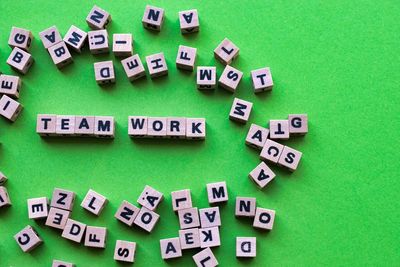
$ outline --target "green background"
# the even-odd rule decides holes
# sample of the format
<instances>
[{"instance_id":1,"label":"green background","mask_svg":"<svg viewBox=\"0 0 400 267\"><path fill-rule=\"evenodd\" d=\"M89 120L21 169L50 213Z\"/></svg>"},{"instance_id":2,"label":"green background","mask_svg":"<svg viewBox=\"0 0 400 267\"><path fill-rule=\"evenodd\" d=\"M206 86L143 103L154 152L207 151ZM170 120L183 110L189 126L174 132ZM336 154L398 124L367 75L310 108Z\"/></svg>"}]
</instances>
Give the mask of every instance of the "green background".
<instances>
[{"instance_id":1,"label":"green background","mask_svg":"<svg viewBox=\"0 0 400 267\"><path fill-rule=\"evenodd\" d=\"M399 133L400 7L399 1L348 1L342 0L314 1L145 1L99 0L95 3L110 12L113 19L107 30L111 33L132 32L134 37L134 51L144 60L146 55L164 51L169 68L169 76L152 81L149 77L133 84L129 83L118 60L112 54L92 56L86 47L81 55L73 54L75 62L61 71L57 70L40 41L37 33L55 24L63 36L72 24L89 31L85 19L94 1L41 1L1 0L0 5L2 12L0 23L0 68L4 73L15 74L5 62L11 50L6 43L12 25L32 30L35 36L31 52L36 62L23 80L20 101L26 108L14 124L0 118L0 168L9 178L7 185L14 206L0 210L0 266L50 266L53 259L70 261L80 266L117 266L113 259L115 239L137 241L136 266L194 266L191 257L196 251L185 251L182 258L168 262L162 261L159 250L159 239L177 236L179 225L170 203L170 191L191 188L195 207L208 207L205 183L227 180L230 200L222 209L221 246L213 250L221 266L236 265L270 266L383 265L392 266L400 264L399 161ZM294 137L283 143L304 152L298 171L292 174L272 165L278 177L264 190L259 190L246 176L259 163L258 152L243 145L250 122L266 126L269 119L285 119L289 113L307 113L309 117L309 134L304 137ZM83 247L60 237L60 232L28 219L26 204L28 198L44 196L50 197L54 186L76 191L78 197L71 217L89 225L106 226L109 231L106 250ZM219 75L224 67L213 58L213 50L225 36L240 47L240 56L232 65L245 73L235 96L221 89L208 94L197 91L195 84L195 74L177 70L174 63L178 46L182 44L198 48L197 65L216 65ZM37 113L111 115L116 119L116 137L113 141L77 138L42 139L35 132ZM205 117L207 121L207 137L206 141L132 140L127 136L127 119L129 115ZM152 234L120 224L112 217L121 201L125 199L134 203L146 183L165 193L165 200L157 210L161 219ZM277 210L274 230L268 233L253 230L251 221L235 219L234 214L234 200L235 196L255 196L258 206ZM28 255L21 252L12 236L28 224L35 226L45 243ZM273 91L257 95L252 94L250 70L270 65L275 83ZM140 21L147 3L165 8L166 20L161 33L153 33L143 28ZM113 59L118 80L114 86L101 88L94 81L93 62ZM253 102L254 106L249 123L243 127L227 119L234 96ZM93 216L79 206L89 187L107 196L110 202L99 217ZM248 262L235 259L235 236L257 236L258 257ZM201 26L198 34L181 36L177 11L198 8Z\"/></svg>"}]
</instances>

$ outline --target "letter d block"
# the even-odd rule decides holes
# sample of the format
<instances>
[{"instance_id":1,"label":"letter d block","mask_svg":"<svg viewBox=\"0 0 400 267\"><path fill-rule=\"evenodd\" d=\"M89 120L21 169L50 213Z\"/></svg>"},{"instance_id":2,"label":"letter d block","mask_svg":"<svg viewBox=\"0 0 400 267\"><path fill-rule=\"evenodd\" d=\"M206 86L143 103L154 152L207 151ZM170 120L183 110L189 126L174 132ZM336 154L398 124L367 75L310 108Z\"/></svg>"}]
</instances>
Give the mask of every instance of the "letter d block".
<instances>
[{"instance_id":1,"label":"letter d block","mask_svg":"<svg viewBox=\"0 0 400 267\"><path fill-rule=\"evenodd\" d=\"M48 215L48 204L49 202L47 197L41 197L39 198L35 198L29 199L27 200L28 208L28 215L29 219L42 219L47 217Z\"/></svg>"},{"instance_id":2,"label":"letter d block","mask_svg":"<svg viewBox=\"0 0 400 267\"><path fill-rule=\"evenodd\" d=\"M62 68L73 62L73 59L65 43L63 41L50 47L48 50L49 54L57 68L61 69Z\"/></svg>"},{"instance_id":3,"label":"letter d block","mask_svg":"<svg viewBox=\"0 0 400 267\"><path fill-rule=\"evenodd\" d=\"M38 246L43 242L36 231L30 226L28 225L22 230L14 236L14 238L24 253L25 252L29 252L31 251Z\"/></svg>"},{"instance_id":4,"label":"letter d block","mask_svg":"<svg viewBox=\"0 0 400 267\"><path fill-rule=\"evenodd\" d=\"M246 123L248 120L252 109L253 103L252 103L238 98L234 98L234 100L230 111L229 118L232 120L242 123Z\"/></svg>"},{"instance_id":5,"label":"letter d block","mask_svg":"<svg viewBox=\"0 0 400 267\"><path fill-rule=\"evenodd\" d=\"M256 237L237 237L236 240L236 257L239 257L252 258L256 257Z\"/></svg>"},{"instance_id":6,"label":"letter d block","mask_svg":"<svg viewBox=\"0 0 400 267\"><path fill-rule=\"evenodd\" d=\"M113 63L112 61L102 61L104 62L100 62L94 63L94 69L96 82L100 85L112 83L116 82L115 81L115 75Z\"/></svg>"},{"instance_id":7,"label":"letter d block","mask_svg":"<svg viewBox=\"0 0 400 267\"><path fill-rule=\"evenodd\" d=\"M80 243L84 234L86 228L86 224L70 219L68 219L66 224L62 233L62 237L63 237L70 240L75 242Z\"/></svg>"},{"instance_id":8,"label":"letter d block","mask_svg":"<svg viewBox=\"0 0 400 267\"><path fill-rule=\"evenodd\" d=\"M23 74L26 74L32 65L34 61L32 56L28 53L21 49L17 47L15 47L12 51L8 59L7 60L7 64L17 71Z\"/></svg>"}]
</instances>

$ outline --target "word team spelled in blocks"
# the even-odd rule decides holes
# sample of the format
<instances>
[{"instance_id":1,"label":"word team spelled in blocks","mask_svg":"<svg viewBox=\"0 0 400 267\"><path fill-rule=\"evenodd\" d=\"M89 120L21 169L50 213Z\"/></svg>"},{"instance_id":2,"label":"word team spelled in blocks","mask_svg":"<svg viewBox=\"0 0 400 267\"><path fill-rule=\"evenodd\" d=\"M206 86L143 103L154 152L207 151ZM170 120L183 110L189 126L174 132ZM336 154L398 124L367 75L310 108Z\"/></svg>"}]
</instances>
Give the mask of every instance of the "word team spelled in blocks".
<instances>
[{"instance_id":1,"label":"word team spelled in blocks","mask_svg":"<svg viewBox=\"0 0 400 267\"><path fill-rule=\"evenodd\" d=\"M79 53L81 53L81 51L87 37L87 33L84 31L73 25L72 25L64 37L64 42L74 50Z\"/></svg>"},{"instance_id":2,"label":"word team spelled in blocks","mask_svg":"<svg viewBox=\"0 0 400 267\"><path fill-rule=\"evenodd\" d=\"M178 210L178 215L180 227L180 229L186 229L191 228L200 227L200 221L199 216L198 209L194 207L195 208L190 208Z\"/></svg>"},{"instance_id":3,"label":"word team spelled in blocks","mask_svg":"<svg viewBox=\"0 0 400 267\"><path fill-rule=\"evenodd\" d=\"M289 131L289 124L288 120L271 120L269 121L270 137L272 139L285 139L283 140L289 139L290 134Z\"/></svg>"},{"instance_id":4,"label":"word team spelled in blocks","mask_svg":"<svg viewBox=\"0 0 400 267\"><path fill-rule=\"evenodd\" d=\"M256 198L248 197L236 197L235 214L235 216L240 217L253 217L255 216L256 208Z\"/></svg>"},{"instance_id":5,"label":"word team spelled in blocks","mask_svg":"<svg viewBox=\"0 0 400 267\"><path fill-rule=\"evenodd\" d=\"M105 29L107 25L111 22L111 15L106 11L95 5L91 10L88 15L86 19L86 21L90 28L97 30Z\"/></svg>"},{"instance_id":6,"label":"word team spelled in blocks","mask_svg":"<svg viewBox=\"0 0 400 267\"><path fill-rule=\"evenodd\" d=\"M134 221L134 224L138 226L146 231L150 233L154 228L159 219L160 216L156 213L144 207L142 207L139 212Z\"/></svg>"},{"instance_id":7,"label":"word team spelled in blocks","mask_svg":"<svg viewBox=\"0 0 400 267\"><path fill-rule=\"evenodd\" d=\"M197 67L197 87L199 90L214 89L215 89L217 82L216 67L211 67L203 66L201 67Z\"/></svg>"},{"instance_id":8,"label":"word team spelled in blocks","mask_svg":"<svg viewBox=\"0 0 400 267\"><path fill-rule=\"evenodd\" d=\"M220 246L221 244L220 240L219 227L212 227L208 228L203 228L199 229L200 246L201 248L214 247Z\"/></svg>"},{"instance_id":9,"label":"word team spelled in blocks","mask_svg":"<svg viewBox=\"0 0 400 267\"><path fill-rule=\"evenodd\" d=\"M247 134L245 143L250 146L261 150L263 147L268 137L269 133L269 129L260 126L252 123Z\"/></svg>"},{"instance_id":10,"label":"word team spelled in blocks","mask_svg":"<svg viewBox=\"0 0 400 267\"><path fill-rule=\"evenodd\" d=\"M135 259L136 243L122 240L117 240L116 243L114 253L114 260L118 261L125 262L133 263Z\"/></svg>"},{"instance_id":11,"label":"word team spelled in blocks","mask_svg":"<svg viewBox=\"0 0 400 267\"><path fill-rule=\"evenodd\" d=\"M161 255L162 259L166 259L177 258L182 256L182 251L179 238L170 238L166 239L161 239L160 242Z\"/></svg>"},{"instance_id":12,"label":"word team spelled in blocks","mask_svg":"<svg viewBox=\"0 0 400 267\"><path fill-rule=\"evenodd\" d=\"M302 153L298 151L287 146L285 146L278 161L278 165L282 166L290 170L291 171L295 171L297 168L299 163L302 156Z\"/></svg>"},{"instance_id":13,"label":"word team spelled in blocks","mask_svg":"<svg viewBox=\"0 0 400 267\"><path fill-rule=\"evenodd\" d=\"M266 67L267 68L263 68L251 71L251 76L253 84L254 92L257 93L269 90L272 90L273 86L273 82L270 70L270 68Z\"/></svg>"},{"instance_id":14,"label":"word team spelled in blocks","mask_svg":"<svg viewBox=\"0 0 400 267\"><path fill-rule=\"evenodd\" d=\"M49 202L47 197L41 197L39 198L35 198L29 199L27 200L28 210L28 215L29 219L42 219L47 217L48 215L48 206Z\"/></svg>"},{"instance_id":15,"label":"word team spelled in blocks","mask_svg":"<svg viewBox=\"0 0 400 267\"><path fill-rule=\"evenodd\" d=\"M221 87L229 91L234 93L236 90L242 78L243 74L244 73L240 71L228 65L227 65L224 70L220 77L218 82Z\"/></svg>"},{"instance_id":16,"label":"word team spelled in blocks","mask_svg":"<svg viewBox=\"0 0 400 267\"><path fill-rule=\"evenodd\" d=\"M57 68L61 68L73 62L73 59L64 41L62 41L52 46L48 49L49 54Z\"/></svg>"},{"instance_id":17,"label":"word team spelled in blocks","mask_svg":"<svg viewBox=\"0 0 400 267\"><path fill-rule=\"evenodd\" d=\"M12 51L10 55L7 60L7 64L17 71L23 74L26 74L32 65L33 65L34 61L33 57L27 52L18 47L15 47Z\"/></svg>"},{"instance_id":18,"label":"word team spelled in blocks","mask_svg":"<svg viewBox=\"0 0 400 267\"><path fill-rule=\"evenodd\" d=\"M108 34L106 30L97 30L93 31L89 31L88 33L88 37L89 49L92 54L108 53L109 49Z\"/></svg>"},{"instance_id":19,"label":"word team spelled in blocks","mask_svg":"<svg viewBox=\"0 0 400 267\"><path fill-rule=\"evenodd\" d=\"M50 206L53 207L66 210L68 211L72 211L72 210L76 195L74 192L58 188L54 188L51 201Z\"/></svg>"},{"instance_id":20,"label":"word team spelled in blocks","mask_svg":"<svg viewBox=\"0 0 400 267\"><path fill-rule=\"evenodd\" d=\"M70 211L57 208L51 207L48 214L45 225L54 228L63 230L65 227L66 223L69 218L71 213Z\"/></svg>"},{"instance_id":21,"label":"word team spelled in blocks","mask_svg":"<svg viewBox=\"0 0 400 267\"><path fill-rule=\"evenodd\" d=\"M52 267L74 267L76 266L72 263L67 262L58 260L53 260Z\"/></svg>"},{"instance_id":22,"label":"word team spelled in blocks","mask_svg":"<svg viewBox=\"0 0 400 267\"><path fill-rule=\"evenodd\" d=\"M150 210L155 210L159 204L163 199L163 195L162 193L147 185L146 185L144 189L140 195L137 201L138 203L144 207L145 207Z\"/></svg>"},{"instance_id":23,"label":"word team spelled in blocks","mask_svg":"<svg viewBox=\"0 0 400 267\"><path fill-rule=\"evenodd\" d=\"M181 247L181 249L188 249L199 248L200 246L199 228L192 228L190 229L179 230L179 236Z\"/></svg>"},{"instance_id":24,"label":"word team spelled in blocks","mask_svg":"<svg viewBox=\"0 0 400 267\"><path fill-rule=\"evenodd\" d=\"M75 242L80 244L86 229L86 224L70 219L68 219L65 225L64 229L62 233L62 237Z\"/></svg>"},{"instance_id":25,"label":"word team spelled in blocks","mask_svg":"<svg viewBox=\"0 0 400 267\"><path fill-rule=\"evenodd\" d=\"M171 196L172 202L173 211L176 211L185 209L192 208L192 202L190 189L187 189L183 190L175 191L171 192Z\"/></svg>"},{"instance_id":26,"label":"word team spelled in blocks","mask_svg":"<svg viewBox=\"0 0 400 267\"><path fill-rule=\"evenodd\" d=\"M25 252L29 252L31 251L38 246L43 242L39 235L38 234L32 227L28 225L22 230L14 236L14 238L24 253Z\"/></svg>"},{"instance_id":27,"label":"word team spelled in blocks","mask_svg":"<svg viewBox=\"0 0 400 267\"><path fill-rule=\"evenodd\" d=\"M197 49L196 48L180 45L178 49L177 57L176 60L176 64L177 68L185 70L192 71L194 70L194 65L195 65Z\"/></svg>"},{"instance_id":28,"label":"word team spelled in blocks","mask_svg":"<svg viewBox=\"0 0 400 267\"><path fill-rule=\"evenodd\" d=\"M115 73L114 68L113 61L101 61L103 62L98 62L94 63L95 78L97 83L101 85L104 84L114 83L115 81Z\"/></svg>"},{"instance_id":29,"label":"word team spelled in blocks","mask_svg":"<svg viewBox=\"0 0 400 267\"><path fill-rule=\"evenodd\" d=\"M164 53L157 53L159 54L155 54L148 56L146 56L146 61L148 70L151 78L154 78L163 76L168 74L168 69L164 55Z\"/></svg>"},{"instance_id":30,"label":"word team spelled in blocks","mask_svg":"<svg viewBox=\"0 0 400 267\"><path fill-rule=\"evenodd\" d=\"M201 226L202 228L206 228L218 226L221 226L221 221L220 216L219 207L210 207L212 208L207 208L199 209L199 214Z\"/></svg>"},{"instance_id":31,"label":"word team spelled in blocks","mask_svg":"<svg viewBox=\"0 0 400 267\"><path fill-rule=\"evenodd\" d=\"M0 94L8 95L10 97L15 98L19 98L21 83L22 83L21 79L17 76L11 75L7 75L3 74L1 75L0 76Z\"/></svg>"},{"instance_id":32,"label":"word team spelled in blocks","mask_svg":"<svg viewBox=\"0 0 400 267\"><path fill-rule=\"evenodd\" d=\"M107 201L106 197L90 189L83 200L81 204L81 207L98 216L101 212L107 203Z\"/></svg>"},{"instance_id":33,"label":"word team spelled in blocks","mask_svg":"<svg viewBox=\"0 0 400 267\"><path fill-rule=\"evenodd\" d=\"M132 34L113 34L113 52L115 56L122 57L127 57L132 56L132 47L133 41Z\"/></svg>"},{"instance_id":34,"label":"word team spelled in blocks","mask_svg":"<svg viewBox=\"0 0 400 267\"><path fill-rule=\"evenodd\" d=\"M129 226L132 226L134 222L134 220L138 214L140 210L139 208L129 202L125 200L124 200L119 207L117 211L114 216L116 219Z\"/></svg>"},{"instance_id":35,"label":"word team spelled in blocks","mask_svg":"<svg viewBox=\"0 0 400 267\"><path fill-rule=\"evenodd\" d=\"M4 186L0 186L0 208L3 207L7 206L11 206L11 204L12 204L7 190Z\"/></svg>"},{"instance_id":36,"label":"word team spelled in blocks","mask_svg":"<svg viewBox=\"0 0 400 267\"><path fill-rule=\"evenodd\" d=\"M40 32L39 35L45 49L49 49L50 47L55 45L63 40L59 31L57 27L56 26L52 26Z\"/></svg>"},{"instance_id":37,"label":"word team spelled in blocks","mask_svg":"<svg viewBox=\"0 0 400 267\"><path fill-rule=\"evenodd\" d=\"M26 51L29 51L29 49L32 43L33 37L32 32L28 30L21 28L16 27L12 27L9 38L8 43L11 48L13 48L17 47L22 49Z\"/></svg>"},{"instance_id":38,"label":"word team spelled in blocks","mask_svg":"<svg viewBox=\"0 0 400 267\"><path fill-rule=\"evenodd\" d=\"M237 237L236 240L236 257L252 258L256 257L256 237Z\"/></svg>"},{"instance_id":39,"label":"word team spelled in blocks","mask_svg":"<svg viewBox=\"0 0 400 267\"><path fill-rule=\"evenodd\" d=\"M85 237L84 246L88 247L101 248L105 248L106 244L107 229L104 227L87 226L86 229Z\"/></svg>"},{"instance_id":40,"label":"word team spelled in blocks","mask_svg":"<svg viewBox=\"0 0 400 267\"><path fill-rule=\"evenodd\" d=\"M275 211L273 210L261 208L257 207L254 219L253 226L253 227L265 230L272 230L274 222L275 216Z\"/></svg>"},{"instance_id":41,"label":"word team spelled in blocks","mask_svg":"<svg viewBox=\"0 0 400 267\"><path fill-rule=\"evenodd\" d=\"M3 95L0 99L0 115L1 115L9 120L13 122L15 121L22 110L23 107L20 103L6 95Z\"/></svg>"},{"instance_id":42,"label":"word team spelled in blocks","mask_svg":"<svg viewBox=\"0 0 400 267\"><path fill-rule=\"evenodd\" d=\"M230 111L229 118L232 120L242 123L246 123L248 120L250 116L253 104L253 103L237 98L234 98L234 100Z\"/></svg>"},{"instance_id":43,"label":"word team spelled in blocks","mask_svg":"<svg viewBox=\"0 0 400 267\"><path fill-rule=\"evenodd\" d=\"M138 54L134 55L122 60L121 63L129 80L133 81L145 76L146 74L145 69L141 60Z\"/></svg>"},{"instance_id":44,"label":"word team spelled in blocks","mask_svg":"<svg viewBox=\"0 0 400 267\"><path fill-rule=\"evenodd\" d=\"M249 173L249 178L250 178L261 188L263 188L274 179L276 175L275 174L264 162L261 162L260 164Z\"/></svg>"},{"instance_id":45,"label":"word team spelled in blocks","mask_svg":"<svg viewBox=\"0 0 400 267\"><path fill-rule=\"evenodd\" d=\"M148 5L145 8L144 14L142 19L142 23L145 28L157 31L161 31L162 25L164 21L164 9Z\"/></svg>"},{"instance_id":46,"label":"word team spelled in blocks","mask_svg":"<svg viewBox=\"0 0 400 267\"><path fill-rule=\"evenodd\" d=\"M218 46L214 51L214 55L216 59L217 59L222 63L226 65L227 65L231 64L234 59L239 55L239 48L232 42L229 39L225 38Z\"/></svg>"},{"instance_id":47,"label":"word team spelled in blocks","mask_svg":"<svg viewBox=\"0 0 400 267\"><path fill-rule=\"evenodd\" d=\"M224 182L210 183L206 185L207 189L208 199L209 203L212 204L224 202L227 202L228 200L228 193L227 189L226 182L222 181Z\"/></svg>"},{"instance_id":48,"label":"word team spelled in blocks","mask_svg":"<svg viewBox=\"0 0 400 267\"><path fill-rule=\"evenodd\" d=\"M304 135L308 133L308 118L307 114L289 114L288 118L289 124L289 129L290 135Z\"/></svg>"},{"instance_id":49,"label":"word team spelled in blocks","mask_svg":"<svg viewBox=\"0 0 400 267\"><path fill-rule=\"evenodd\" d=\"M209 248L207 248L199 252L192 257L197 267L213 267L218 266L219 263L218 262L211 249Z\"/></svg>"},{"instance_id":50,"label":"word team spelled in blocks","mask_svg":"<svg viewBox=\"0 0 400 267\"><path fill-rule=\"evenodd\" d=\"M198 13L197 9L193 9L191 10L181 11L178 13L179 17L181 33L183 34L187 34L200 31L199 30L199 25L200 27Z\"/></svg>"}]
</instances>

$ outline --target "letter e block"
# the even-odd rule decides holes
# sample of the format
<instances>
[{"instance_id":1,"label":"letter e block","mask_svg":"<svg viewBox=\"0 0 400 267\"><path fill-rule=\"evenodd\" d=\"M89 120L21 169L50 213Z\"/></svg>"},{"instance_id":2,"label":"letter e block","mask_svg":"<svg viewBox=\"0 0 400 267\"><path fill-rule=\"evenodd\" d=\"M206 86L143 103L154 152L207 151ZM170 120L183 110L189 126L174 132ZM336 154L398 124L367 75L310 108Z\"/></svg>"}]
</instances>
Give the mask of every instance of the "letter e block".
<instances>
[{"instance_id":1,"label":"letter e block","mask_svg":"<svg viewBox=\"0 0 400 267\"><path fill-rule=\"evenodd\" d=\"M47 217L48 215L48 204L49 202L47 197L41 197L39 198L35 198L29 199L27 200L28 208L28 215L29 219L42 219Z\"/></svg>"},{"instance_id":2,"label":"letter e block","mask_svg":"<svg viewBox=\"0 0 400 267\"><path fill-rule=\"evenodd\" d=\"M121 63L123 67L128 78L131 82L145 76L146 74L145 69L140 58L138 54L136 54L132 56L122 60Z\"/></svg>"}]
</instances>

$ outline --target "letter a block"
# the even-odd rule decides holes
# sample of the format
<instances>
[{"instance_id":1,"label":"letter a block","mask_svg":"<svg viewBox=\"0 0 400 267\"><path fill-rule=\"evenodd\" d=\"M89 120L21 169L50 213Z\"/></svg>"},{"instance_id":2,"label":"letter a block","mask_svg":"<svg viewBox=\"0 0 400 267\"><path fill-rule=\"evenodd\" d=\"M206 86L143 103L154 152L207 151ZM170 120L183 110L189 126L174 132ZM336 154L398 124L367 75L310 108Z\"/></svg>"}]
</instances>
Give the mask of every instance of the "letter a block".
<instances>
[{"instance_id":1,"label":"letter a block","mask_svg":"<svg viewBox=\"0 0 400 267\"><path fill-rule=\"evenodd\" d=\"M181 33L183 34L187 34L200 31L199 30L199 20L198 13L197 9L191 9L193 10L180 11L179 13L179 17Z\"/></svg>"},{"instance_id":2,"label":"letter a block","mask_svg":"<svg viewBox=\"0 0 400 267\"><path fill-rule=\"evenodd\" d=\"M182 252L179 238L171 238L167 239L161 239L160 242L161 255L162 259L166 259L177 258L182 256Z\"/></svg>"},{"instance_id":3,"label":"letter a block","mask_svg":"<svg viewBox=\"0 0 400 267\"><path fill-rule=\"evenodd\" d=\"M256 257L256 237L237 237L236 240L236 257L239 257L252 258Z\"/></svg>"},{"instance_id":4,"label":"letter a block","mask_svg":"<svg viewBox=\"0 0 400 267\"><path fill-rule=\"evenodd\" d=\"M255 148L261 150L263 147L268 137L269 133L269 129L260 126L255 124L251 124L248 133L246 137L246 143L247 145Z\"/></svg>"},{"instance_id":5,"label":"letter a block","mask_svg":"<svg viewBox=\"0 0 400 267\"><path fill-rule=\"evenodd\" d=\"M138 199L137 202L144 207L145 207L150 210L155 210L160 202L163 200L163 195L162 193L147 185L146 185L144 189Z\"/></svg>"},{"instance_id":6,"label":"letter a block","mask_svg":"<svg viewBox=\"0 0 400 267\"><path fill-rule=\"evenodd\" d=\"M26 74L34 62L33 57L27 52L18 47L15 47L12 51L10 55L7 60L7 64L17 71L23 74Z\"/></svg>"},{"instance_id":7,"label":"letter a block","mask_svg":"<svg viewBox=\"0 0 400 267\"><path fill-rule=\"evenodd\" d=\"M266 67L267 68L263 68L251 71L252 82L253 82L254 93L257 93L269 90L272 90L273 86L273 82L270 70L270 68Z\"/></svg>"},{"instance_id":8,"label":"letter a block","mask_svg":"<svg viewBox=\"0 0 400 267\"><path fill-rule=\"evenodd\" d=\"M210 248L207 248L203 250L196 254L192 257L197 267L213 267L218 266L218 262Z\"/></svg>"},{"instance_id":9,"label":"letter a block","mask_svg":"<svg viewBox=\"0 0 400 267\"><path fill-rule=\"evenodd\" d=\"M164 21L164 9L148 5L147 5L145 9L144 14L142 19L142 23L144 27L151 30L160 31L162 27L162 25Z\"/></svg>"},{"instance_id":10,"label":"letter a block","mask_svg":"<svg viewBox=\"0 0 400 267\"><path fill-rule=\"evenodd\" d=\"M242 78L243 74L244 73L240 71L228 65L227 65L224 70L220 77L219 81L219 85L223 88L233 93L235 92Z\"/></svg>"},{"instance_id":11,"label":"letter a block","mask_svg":"<svg viewBox=\"0 0 400 267\"><path fill-rule=\"evenodd\" d=\"M14 238L22 250L22 251L27 253L31 251L42 243L43 243L42 239L40 238L38 234L32 227L28 225L22 230L14 236Z\"/></svg>"},{"instance_id":12,"label":"letter a block","mask_svg":"<svg viewBox=\"0 0 400 267\"><path fill-rule=\"evenodd\" d=\"M90 12L89 13L86 19L86 21L90 28L97 30L105 29L107 25L111 22L111 15L106 11L95 5L94 5Z\"/></svg>"},{"instance_id":13,"label":"letter a block","mask_svg":"<svg viewBox=\"0 0 400 267\"><path fill-rule=\"evenodd\" d=\"M97 216L101 213L102 209L106 206L107 201L106 197L90 189L83 200L80 206Z\"/></svg>"},{"instance_id":14,"label":"letter a block","mask_svg":"<svg viewBox=\"0 0 400 267\"><path fill-rule=\"evenodd\" d=\"M225 180L224 182L220 182L207 184L207 188L208 200L210 204L212 204L224 202L228 201L228 195L227 188Z\"/></svg>"},{"instance_id":15,"label":"letter a block","mask_svg":"<svg viewBox=\"0 0 400 267\"><path fill-rule=\"evenodd\" d=\"M261 162L258 166L249 173L249 178L250 178L261 188L263 188L274 179L276 175L275 174L264 162Z\"/></svg>"},{"instance_id":16,"label":"letter a block","mask_svg":"<svg viewBox=\"0 0 400 267\"><path fill-rule=\"evenodd\" d=\"M134 242L125 241L121 240L117 240L116 243L114 253L114 260L124 262L134 263L135 257L136 243Z\"/></svg>"},{"instance_id":17,"label":"letter a block","mask_svg":"<svg viewBox=\"0 0 400 267\"><path fill-rule=\"evenodd\" d=\"M112 61L102 61L104 62L100 62L94 63L95 78L97 83L101 85L105 84L114 83L115 81L115 75L113 63Z\"/></svg>"},{"instance_id":18,"label":"letter a block","mask_svg":"<svg viewBox=\"0 0 400 267\"><path fill-rule=\"evenodd\" d=\"M48 201L47 197L42 197L38 198L27 199L28 209L28 215L29 219L42 219L47 217L48 215L48 205L49 201Z\"/></svg>"},{"instance_id":19,"label":"letter a block","mask_svg":"<svg viewBox=\"0 0 400 267\"><path fill-rule=\"evenodd\" d=\"M241 123L246 123L248 120L252 109L253 103L237 98L234 98L234 99L229 116L230 119Z\"/></svg>"},{"instance_id":20,"label":"letter a block","mask_svg":"<svg viewBox=\"0 0 400 267\"><path fill-rule=\"evenodd\" d=\"M64 41L62 41L52 46L48 49L49 54L57 68L61 68L73 62L73 59Z\"/></svg>"},{"instance_id":21,"label":"letter a block","mask_svg":"<svg viewBox=\"0 0 400 267\"><path fill-rule=\"evenodd\" d=\"M239 48L232 42L229 39L225 38L218 46L214 51L214 55L216 59L217 59L222 63L226 65L227 65L231 64L234 59L239 55Z\"/></svg>"},{"instance_id":22,"label":"letter a block","mask_svg":"<svg viewBox=\"0 0 400 267\"><path fill-rule=\"evenodd\" d=\"M3 95L0 100L0 115L1 115L9 120L13 122L15 121L22 110L22 105L18 102L14 100L6 95Z\"/></svg>"}]
</instances>

